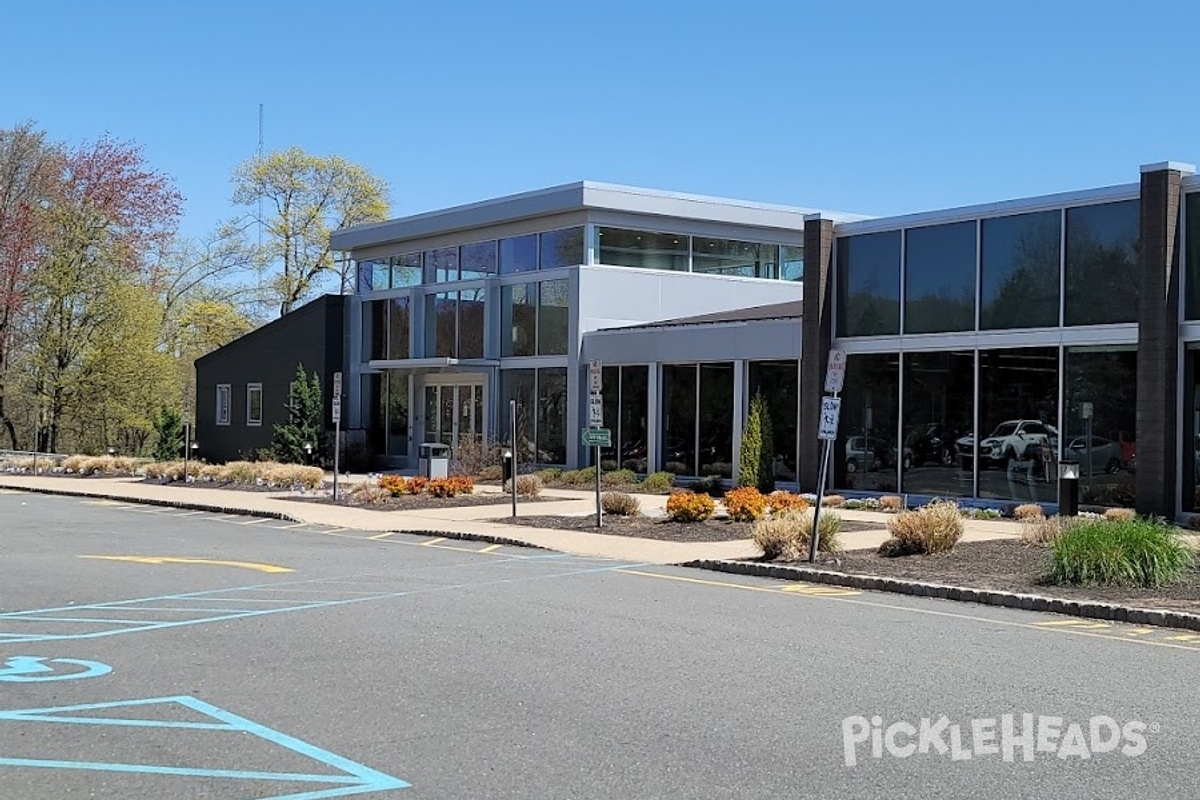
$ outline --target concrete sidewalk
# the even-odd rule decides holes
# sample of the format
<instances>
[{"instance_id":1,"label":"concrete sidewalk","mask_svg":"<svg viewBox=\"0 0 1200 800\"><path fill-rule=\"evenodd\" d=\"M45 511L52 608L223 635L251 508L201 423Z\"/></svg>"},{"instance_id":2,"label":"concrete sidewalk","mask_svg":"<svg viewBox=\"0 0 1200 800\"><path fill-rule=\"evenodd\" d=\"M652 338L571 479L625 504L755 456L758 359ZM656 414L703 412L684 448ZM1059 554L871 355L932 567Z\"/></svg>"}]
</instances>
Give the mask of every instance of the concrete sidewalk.
<instances>
[{"instance_id":1,"label":"concrete sidewalk","mask_svg":"<svg viewBox=\"0 0 1200 800\"><path fill-rule=\"evenodd\" d=\"M511 508L506 504L461 506L405 511L385 511L296 501L297 492L266 492L200 487L193 485L147 483L137 478L88 478L0 474L0 488L94 497L273 517L312 524L374 532L453 533L512 541L576 555L597 556L642 563L675 564L698 560L746 559L760 554L749 539L721 542L673 542L578 531L538 528L507 523ZM556 489L544 491L543 497L555 498L534 503L518 503L518 516L557 514L582 516L594 513L594 492ZM848 550L875 549L887 536L884 513L837 510L842 519L879 524L879 529L842 533L843 547ZM1017 537L1017 522L965 520L964 542ZM654 516L663 514L666 498L661 495L637 495L644 513ZM479 487L478 492L500 494L495 487Z\"/></svg>"}]
</instances>

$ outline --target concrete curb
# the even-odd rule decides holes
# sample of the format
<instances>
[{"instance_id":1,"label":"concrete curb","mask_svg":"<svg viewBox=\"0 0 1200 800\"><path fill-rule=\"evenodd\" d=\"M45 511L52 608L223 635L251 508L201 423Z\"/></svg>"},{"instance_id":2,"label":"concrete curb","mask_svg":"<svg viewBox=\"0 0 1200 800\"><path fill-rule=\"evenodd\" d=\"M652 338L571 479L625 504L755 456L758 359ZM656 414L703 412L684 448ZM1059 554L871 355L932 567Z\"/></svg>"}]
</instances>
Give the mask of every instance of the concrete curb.
<instances>
[{"instance_id":1,"label":"concrete curb","mask_svg":"<svg viewBox=\"0 0 1200 800\"><path fill-rule=\"evenodd\" d=\"M292 522L305 522L299 518L280 512L201 503L183 500L171 500L156 498L132 498L126 495L107 493L93 493L40 487L10 486L19 491L46 495L76 497L89 499L106 500L124 503L176 508L222 514L234 514L253 517L275 519Z\"/></svg>"},{"instance_id":2,"label":"concrete curb","mask_svg":"<svg viewBox=\"0 0 1200 800\"><path fill-rule=\"evenodd\" d=\"M388 530L387 533L433 537L464 541L469 541L547 551L558 552L546 547L520 540L502 536L467 532L407 529Z\"/></svg>"},{"instance_id":3,"label":"concrete curb","mask_svg":"<svg viewBox=\"0 0 1200 800\"><path fill-rule=\"evenodd\" d=\"M1030 611L1060 614L1095 619L1200 631L1200 615L1183 612L1148 609L1084 600L1068 600L1035 595L980 589L869 575L861 575L799 567L757 562L700 560L683 563L679 566L711 571L834 585L859 589L990 605Z\"/></svg>"}]
</instances>

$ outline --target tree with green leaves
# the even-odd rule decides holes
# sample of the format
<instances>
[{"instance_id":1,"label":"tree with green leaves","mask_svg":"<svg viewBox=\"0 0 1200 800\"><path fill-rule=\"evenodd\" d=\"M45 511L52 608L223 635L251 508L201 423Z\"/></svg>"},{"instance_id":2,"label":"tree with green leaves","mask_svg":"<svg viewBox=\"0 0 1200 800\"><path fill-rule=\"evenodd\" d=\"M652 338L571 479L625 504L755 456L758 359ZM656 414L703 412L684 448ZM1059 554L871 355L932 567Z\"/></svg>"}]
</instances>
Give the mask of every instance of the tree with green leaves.
<instances>
[{"instance_id":1,"label":"tree with green leaves","mask_svg":"<svg viewBox=\"0 0 1200 800\"><path fill-rule=\"evenodd\" d=\"M339 269L330 245L330 233L339 228L386 219L388 212L388 187L385 181L372 175L364 168L338 156L315 156L295 146L284 151L253 157L234 171L234 203L251 208L250 217L267 235L258 250L257 261L266 275L264 300L277 303L281 316L312 295L322 278L337 274L344 288L347 279L348 261Z\"/></svg>"},{"instance_id":2,"label":"tree with green leaves","mask_svg":"<svg viewBox=\"0 0 1200 800\"><path fill-rule=\"evenodd\" d=\"M180 410L164 405L153 421L153 425L157 438L153 454L155 461L170 461L182 457L184 445L184 432L182 416Z\"/></svg>"},{"instance_id":3,"label":"tree with green leaves","mask_svg":"<svg viewBox=\"0 0 1200 800\"><path fill-rule=\"evenodd\" d=\"M319 456L317 451L322 430L323 398L319 376L314 371L310 376L302 364L298 364L296 377L292 384L287 405L288 422L274 426L273 448L275 459L288 463L310 463ZM306 444L312 447L311 456L306 448Z\"/></svg>"},{"instance_id":4,"label":"tree with green leaves","mask_svg":"<svg viewBox=\"0 0 1200 800\"><path fill-rule=\"evenodd\" d=\"M738 487L754 487L765 493L774 490L773 457L774 450L772 425L766 402L760 391L752 399L748 416L743 430L739 458Z\"/></svg>"}]
</instances>

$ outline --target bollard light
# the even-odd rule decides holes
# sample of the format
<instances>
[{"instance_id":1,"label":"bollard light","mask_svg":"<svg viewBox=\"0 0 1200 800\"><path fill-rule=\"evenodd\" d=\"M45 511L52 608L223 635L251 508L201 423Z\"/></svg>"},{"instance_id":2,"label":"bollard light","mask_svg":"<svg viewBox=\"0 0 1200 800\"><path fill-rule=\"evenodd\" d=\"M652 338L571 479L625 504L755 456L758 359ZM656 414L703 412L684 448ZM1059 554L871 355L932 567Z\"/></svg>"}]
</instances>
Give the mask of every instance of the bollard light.
<instances>
[{"instance_id":1,"label":"bollard light","mask_svg":"<svg viewBox=\"0 0 1200 800\"><path fill-rule=\"evenodd\" d=\"M1080 476L1080 466L1078 462L1068 461L1060 461L1059 466L1059 478L1069 480L1078 480Z\"/></svg>"}]
</instances>

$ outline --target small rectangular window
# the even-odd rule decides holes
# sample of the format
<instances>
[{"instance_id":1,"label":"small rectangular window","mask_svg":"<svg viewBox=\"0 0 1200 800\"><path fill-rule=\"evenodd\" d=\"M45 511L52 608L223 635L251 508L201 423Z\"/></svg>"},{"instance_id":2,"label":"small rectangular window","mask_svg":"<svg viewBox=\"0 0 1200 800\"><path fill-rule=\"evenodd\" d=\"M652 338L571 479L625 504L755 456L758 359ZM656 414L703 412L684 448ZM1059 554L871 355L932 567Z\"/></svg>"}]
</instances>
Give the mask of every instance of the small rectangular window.
<instances>
[{"instance_id":1,"label":"small rectangular window","mask_svg":"<svg viewBox=\"0 0 1200 800\"><path fill-rule=\"evenodd\" d=\"M262 426L262 383L253 383L247 385L247 425L252 426Z\"/></svg>"},{"instance_id":2,"label":"small rectangular window","mask_svg":"<svg viewBox=\"0 0 1200 800\"><path fill-rule=\"evenodd\" d=\"M217 386L216 401L216 425L230 425L231 401L231 384L222 384Z\"/></svg>"}]
</instances>

